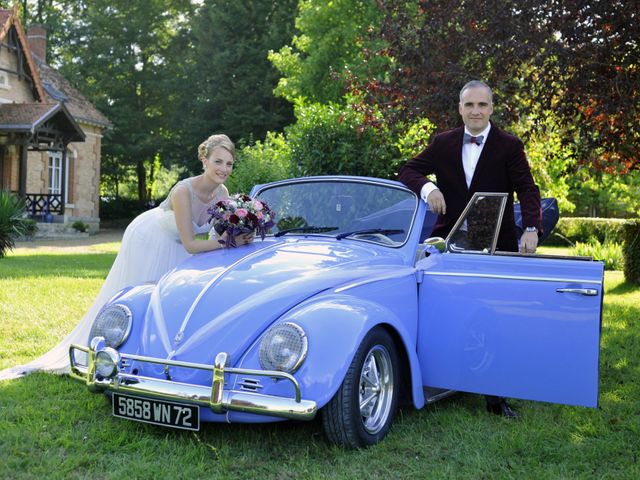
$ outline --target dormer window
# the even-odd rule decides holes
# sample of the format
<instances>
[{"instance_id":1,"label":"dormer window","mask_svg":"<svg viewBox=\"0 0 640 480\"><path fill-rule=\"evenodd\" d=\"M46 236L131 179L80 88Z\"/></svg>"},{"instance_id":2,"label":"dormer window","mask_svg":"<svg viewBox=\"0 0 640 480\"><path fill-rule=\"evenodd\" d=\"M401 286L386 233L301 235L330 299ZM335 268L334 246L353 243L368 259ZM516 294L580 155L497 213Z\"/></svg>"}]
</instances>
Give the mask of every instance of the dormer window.
<instances>
[{"instance_id":1,"label":"dormer window","mask_svg":"<svg viewBox=\"0 0 640 480\"><path fill-rule=\"evenodd\" d=\"M3 89L8 90L11 88L9 84L9 79L7 73L5 72L0 71L0 88Z\"/></svg>"}]
</instances>

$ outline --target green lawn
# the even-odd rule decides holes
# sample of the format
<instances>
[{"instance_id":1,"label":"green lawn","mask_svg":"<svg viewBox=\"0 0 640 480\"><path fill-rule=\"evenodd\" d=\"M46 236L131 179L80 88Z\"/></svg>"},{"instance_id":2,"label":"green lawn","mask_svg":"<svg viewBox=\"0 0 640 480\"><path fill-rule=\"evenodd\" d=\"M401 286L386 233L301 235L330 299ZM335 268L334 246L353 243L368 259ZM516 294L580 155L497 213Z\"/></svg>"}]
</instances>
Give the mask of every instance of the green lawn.
<instances>
[{"instance_id":1,"label":"green lawn","mask_svg":"<svg viewBox=\"0 0 640 480\"><path fill-rule=\"evenodd\" d=\"M600 409L591 409L513 400L523 420L514 423L486 413L482 396L459 394L418 411L406 408L400 412L389 435L381 444L361 451L346 451L326 443L320 422L255 425L209 424L197 433L174 431L112 418L107 400L68 378L36 374L20 380L0 383L0 478L137 478L212 478L273 479L378 478L554 478L640 478L640 290L624 283L621 272L607 272L600 364ZM0 368L23 362L49 349L69 330L91 302L114 257L115 246L87 254L31 253L18 250L0 261Z\"/></svg>"}]
</instances>

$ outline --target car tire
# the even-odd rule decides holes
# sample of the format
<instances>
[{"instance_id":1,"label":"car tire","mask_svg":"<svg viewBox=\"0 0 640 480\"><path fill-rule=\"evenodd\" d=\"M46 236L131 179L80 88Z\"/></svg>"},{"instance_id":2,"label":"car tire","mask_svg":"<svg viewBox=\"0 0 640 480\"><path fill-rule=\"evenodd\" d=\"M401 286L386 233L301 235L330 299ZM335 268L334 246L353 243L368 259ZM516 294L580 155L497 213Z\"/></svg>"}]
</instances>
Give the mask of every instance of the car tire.
<instances>
[{"instance_id":1,"label":"car tire","mask_svg":"<svg viewBox=\"0 0 640 480\"><path fill-rule=\"evenodd\" d=\"M336 394L322 410L322 419L325 432L330 442L350 448L365 447L379 442L389 431L397 408L400 376L398 366L398 356L396 347L392 338L383 328L375 328L366 335L359 347L340 387Z\"/></svg>"}]
</instances>

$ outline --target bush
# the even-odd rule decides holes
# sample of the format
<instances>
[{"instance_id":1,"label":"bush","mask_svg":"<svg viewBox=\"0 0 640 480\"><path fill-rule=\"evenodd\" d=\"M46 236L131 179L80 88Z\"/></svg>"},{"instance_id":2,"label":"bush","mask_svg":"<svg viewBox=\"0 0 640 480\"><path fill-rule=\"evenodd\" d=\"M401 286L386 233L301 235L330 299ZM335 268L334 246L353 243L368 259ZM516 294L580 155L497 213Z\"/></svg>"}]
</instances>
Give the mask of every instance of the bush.
<instances>
[{"instance_id":1,"label":"bush","mask_svg":"<svg viewBox=\"0 0 640 480\"><path fill-rule=\"evenodd\" d=\"M291 168L291 151L284 137L280 134L269 132L263 142L258 141L253 145L239 149L232 174L225 183L230 193L248 193L254 185L288 178L292 177Z\"/></svg>"},{"instance_id":2,"label":"bush","mask_svg":"<svg viewBox=\"0 0 640 480\"><path fill-rule=\"evenodd\" d=\"M35 233L35 222L25 218L25 205L23 200L8 192L0 191L0 258L4 257L9 250L12 250L15 245L15 240L20 237Z\"/></svg>"},{"instance_id":3,"label":"bush","mask_svg":"<svg viewBox=\"0 0 640 480\"><path fill-rule=\"evenodd\" d=\"M624 275L627 282L640 284L640 220L633 220L627 221L624 226Z\"/></svg>"},{"instance_id":4,"label":"bush","mask_svg":"<svg viewBox=\"0 0 640 480\"><path fill-rule=\"evenodd\" d=\"M623 247L621 243L608 242L602 243L598 241L592 241L594 242L586 243L576 242L576 243L572 250L572 255L584 256L588 256L600 261L603 261L605 265L605 270L622 270L624 261L623 252Z\"/></svg>"},{"instance_id":5,"label":"bush","mask_svg":"<svg viewBox=\"0 0 640 480\"><path fill-rule=\"evenodd\" d=\"M142 213L146 209L140 207L140 204L137 199L130 199L121 197L106 199L101 196L100 203L100 216L101 220L127 219L131 219Z\"/></svg>"},{"instance_id":6,"label":"bush","mask_svg":"<svg viewBox=\"0 0 640 480\"><path fill-rule=\"evenodd\" d=\"M89 225L79 220L77 221L76 221L72 224L72 228L77 231L83 233L88 231L89 227Z\"/></svg>"},{"instance_id":7,"label":"bush","mask_svg":"<svg viewBox=\"0 0 640 480\"><path fill-rule=\"evenodd\" d=\"M397 169L399 163L404 162L396 146L389 140L389 136L384 130L365 125L363 115L346 106L335 104L312 104L296 106L296 123L287 128L286 135L291 151L293 173L300 176L321 175L351 175L390 178Z\"/></svg>"},{"instance_id":8,"label":"bush","mask_svg":"<svg viewBox=\"0 0 640 480\"><path fill-rule=\"evenodd\" d=\"M602 244L607 243L623 243L624 239L624 234L623 227L626 221L623 219L615 219L580 217L561 217L549 238L545 241L545 245L561 245L574 244L577 242L588 243L592 243L596 240Z\"/></svg>"}]
</instances>

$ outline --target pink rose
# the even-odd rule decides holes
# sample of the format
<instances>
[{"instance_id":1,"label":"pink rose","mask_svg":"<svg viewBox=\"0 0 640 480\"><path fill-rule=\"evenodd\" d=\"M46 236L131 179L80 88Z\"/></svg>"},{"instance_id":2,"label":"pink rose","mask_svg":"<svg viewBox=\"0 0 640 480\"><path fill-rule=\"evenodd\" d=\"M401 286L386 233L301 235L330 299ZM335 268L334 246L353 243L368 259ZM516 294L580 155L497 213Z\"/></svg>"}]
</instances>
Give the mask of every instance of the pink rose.
<instances>
[{"instance_id":1,"label":"pink rose","mask_svg":"<svg viewBox=\"0 0 640 480\"><path fill-rule=\"evenodd\" d=\"M256 211L261 211L263 208L263 204L259 201L256 200L254 203L254 207Z\"/></svg>"},{"instance_id":2,"label":"pink rose","mask_svg":"<svg viewBox=\"0 0 640 480\"><path fill-rule=\"evenodd\" d=\"M246 216L248 213L248 211L246 209L242 208L238 208L235 212L236 215L241 218L246 217Z\"/></svg>"}]
</instances>

